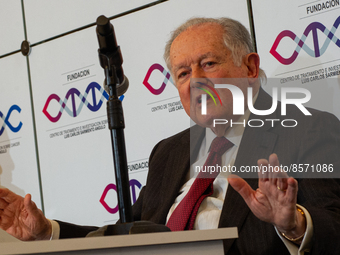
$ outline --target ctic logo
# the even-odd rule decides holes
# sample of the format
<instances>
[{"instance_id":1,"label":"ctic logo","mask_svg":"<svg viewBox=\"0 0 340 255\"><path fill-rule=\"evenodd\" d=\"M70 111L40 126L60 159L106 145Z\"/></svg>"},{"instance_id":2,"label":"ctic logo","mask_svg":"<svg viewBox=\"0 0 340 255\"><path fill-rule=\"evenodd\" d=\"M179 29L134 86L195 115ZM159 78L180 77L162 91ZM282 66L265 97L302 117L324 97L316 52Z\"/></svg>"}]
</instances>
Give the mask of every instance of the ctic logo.
<instances>
[{"instance_id":1,"label":"ctic logo","mask_svg":"<svg viewBox=\"0 0 340 255\"><path fill-rule=\"evenodd\" d=\"M143 83L145 86L152 94L157 95L161 94L164 90L169 80L173 85L175 83L173 82L170 74L164 67L159 64L155 63L149 69L144 79ZM157 89L156 89L150 85L149 80L150 77L153 71L156 70L156 69L160 71L165 77L163 82L161 86Z\"/></svg>"},{"instance_id":2,"label":"ctic logo","mask_svg":"<svg viewBox=\"0 0 340 255\"><path fill-rule=\"evenodd\" d=\"M107 185L100 199L100 202L109 213L114 214L118 212L119 208L118 203L117 206L113 208L108 205L105 201L107 194L110 190L114 190L116 192L117 190L116 185L111 183L112 184ZM140 190L142 187L141 183L137 180L133 179L129 181L132 197L132 204L134 204L135 203L137 199L137 195L136 193L137 191L135 187L136 187Z\"/></svg>"},{"instance_id":3,"label":"ctic logo","mask_svg":"<svg viewBox=\"0 0 340 255\"><path fill-rule=\"evenodd\" d=\"M340 40L334 35L339 26L340 22L340 15L335 21L330 31L323 24L318 22L314 22L308 25L303 34L300 38L291 31L287 30L282 31L277 37L271 49L270 48L270 53L281 63L285 65L289 65L293 63L296 59L301 49L303 49L309 56L317 58L324 54L330 43L331 42L335 43L340 49ZM298 45L292 55L288 58L283 57L277 52L277 48L279 44L284 37L289 37ZM304 43L311 31L312 33L314 48L315 49L311 49L311 48ZM318 30L325 34L326 38L322 46L319 44L318 35Z\"/></svg>"},{"instance_id":4,"label":"ctic logo","mask_svg":"<svg viewBox=\"0 0 340 255\"><path fill-rule=\"evenodd\" d=\"M308 102L311 98L311 93L307 89L294 87L281 87L281 115L286 116L286 109L288 104L292 104L299 108L304 115L311 115L311 113L302 105ZM216 90L214 89L228 89L231 93L233 101L233 115L245 115L245 99L243 93L241 89L235 85L227 84L215 84L214 87L208 85L200 82L195 82L213 91L217 96L222 106L221 100ZM247 94L247 105L250 112L256 115L260 116L264 116L272 114L277 108L278 100L278 89L273 87L272 96L272 105L270 109L264 110L259 110L254 108L253 101L253 92L252 87L248 87ZM245 120L242 122L233 122L233 120L219 119L214 119L213 124L214 128L218 124L225 124L229 123L229 125L242 124L246 126ZM207 94L201 94L201 115L207 115ZM251 127L261 127L264 125L264 121L260 119L251 119L246 123ZM294 127L298 124L296 120L292 119L285 119L281 121L283 127ZM216 107L217 105L212 94L208 90L201 87L194 87L204 91L209 94L212 98ZM296 98L287 98L287 94L293 94L304 95L304 97ZM275 121L280 121L279 119L267 119L265 120L271 122L273 127ZM295 125L288 125L287 122L293 122ZM260 123L260 125L251 124L255 122Z\"/></svg>"},{"instance_id":5,"label":"ctic logo","mask_svg":"<svg viewBox=\"0 0 340 255\"><path fill-rule=\"evenodd\" d=\"M2 135L6 126L7 125L10 130L15 133L20 131L20 130L22 127L23 123L20 121L18 125L15 127L11 124L9 120L11 115L13 111L17 111L19 113L21 112L21 108L17 105L12 105L10 108L6 117L4 117L4 115L0 110L0 118L3 119L4 122L0 130L0 136Z\"/></svg>"},{"instance_id":6,"label":"ctic logo","mask_svg":"<svg viewBox=\"0 0 340 255\"><path fill-rule=\"evenodd\" d=\"M42 111L51 122L55 122L59 121L64 110L72 117L77 117L80 113L84 105L90 110L94 112L98 111L101 107L105 97L106 100L110 99L107 93L98 83L93 82L88 85L85 92L83 96L76 88L71 88L67 93L63 102L58 95L54 94L50 95L48 98ZM51 116L47 109L49 105L52 100L56 100L60 106L59 112L55 117ZM87 99L91 90L92 94L92 100L93 104L91 105ZM96 93L96 89L102 94L101 98L97 102ZM79 97L81 101L77 109L76 105L75 96ZM72 110L66 105L70 97L72 104ZM124 97L123 94L119 99L122 101Z\"/></svg>"}]
</instances>

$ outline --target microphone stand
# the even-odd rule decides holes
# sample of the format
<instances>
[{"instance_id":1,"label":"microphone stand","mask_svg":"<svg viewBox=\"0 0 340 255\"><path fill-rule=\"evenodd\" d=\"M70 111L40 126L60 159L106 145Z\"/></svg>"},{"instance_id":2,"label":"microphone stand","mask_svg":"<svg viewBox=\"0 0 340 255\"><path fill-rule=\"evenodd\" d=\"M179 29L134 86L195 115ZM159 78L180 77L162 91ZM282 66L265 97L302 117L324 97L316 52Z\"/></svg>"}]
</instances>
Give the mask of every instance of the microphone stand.
<instances>
[{"instance_id":1,"label":"microphone stand","mask_svg":"<svg viewBox=\"0 0 340 255\"><path fill-rule=\"evenodd\" d=\"M98 235L110 235L134 234L139 233L166 232L164 231L171 231L167 226L147 221L143 221L133 222L133 217L132 210L130 189L128 173L124 131L125 125L122 104L118 97L118 93L117 90L120 85L120 81L117 74L117 67L121 67L122 61L120 50L118 50L114 53L104 53L98 50L100 62L105 72L106 80L109 90L109 99L107 102L107 110L108 126L111 132L111 139L114 162L115 173L119 210L120 222L114 225L107 226L98 230ZM97 234L93 232L92 236L96 236Z\"/></svg>"},{"instance_id":2,"label":"microphone stand","mask_svg":"<svg viewBox=\"0 0 340 255\"><path fill-rule=\"evenodd\" d=\"M133 220L131 203L131 199L127 162L126 153L124 132L125 124L124 120L122 104L118 97L117 88L120 84L118 76L116 74L116 69L113 64L110 71L110 66L106 66L105 70L106 76L106 81L108 85L109 91L109 99L107 102L107 110L108 126L111 132L111 140L114 163L117 192L119 208L119 214L121 223L132 222ZM111 77L110 73L113 73L113 82L111 82Z\"/></svg>"}]
</instances>

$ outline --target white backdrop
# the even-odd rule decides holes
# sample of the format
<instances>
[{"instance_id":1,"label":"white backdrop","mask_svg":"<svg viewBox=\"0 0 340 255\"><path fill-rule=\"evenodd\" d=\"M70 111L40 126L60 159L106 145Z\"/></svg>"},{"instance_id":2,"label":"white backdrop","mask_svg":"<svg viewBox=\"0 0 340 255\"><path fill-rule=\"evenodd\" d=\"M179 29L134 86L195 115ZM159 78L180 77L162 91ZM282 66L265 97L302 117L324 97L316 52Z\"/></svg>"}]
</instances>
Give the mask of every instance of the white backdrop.
<instances>
[{"instance_id":1,"label":"white backdrop","mask_svg":"<svg viewBox=\"0 0 340 255\"><path fill-rule=\"evenodd\" d=\"M261 66L266 72L268 77L275 79L274 83L271 79L268 86L263 87L271 93L271 87L278 85L288 87L298 86L308 89L311 93L312 99L307 105L314 108L331 112L340 118L340 104L339 100L340 94L340 82L339 78L340 70L340 17L339 12L340 6L334 1L283 0L274 2L267 0L253 0L253 9L256 39L258 52L261 57Z\"/></svg>"},{"instance_id":2,"label":"white backdrop","mask_svg":"<svg viewBox=\"0 0 340 255\"><path fill-rule=\"evenodd\" d=\"M52 1L50 0L24 0L24 4L28 38L31 43L35 43L70 31L87 25L95 22L97 17L101 15L105 15L109 17L119 14L155 1L149 0L136 0L132 1L112 0L71 0L73 1L65 0Z\"/></svg>"},{"instance_id":3,"label":"white backdrop","mask_svg":"<svg viewBox=\"0 0 340 255\"><path fill-rule=\"evenodd\" d=\"M36 153L33 129L32 120L32 113L30 96L28 82L28 77L26 60L21 53L17 53L6 58L0 59L1 80L0 107L0 185L8 188L22 196L27 193L31 193L33 198L36 202L37 206L41 207L41 202Z\"/></svg>"},{"instance_id":4,"label":"white backdrop","mask_svg":"<svg viewBox=\"0 0 340 255\"><path fill-rule=\"evenodd\" d=\"M0 45L0 56L20 49L21 42L25 39L24 34L23 22L22 15L21 0L10 0L12 1L4 0L0 0L0 36L1 40Z\"/></svg>"}]
</instances>

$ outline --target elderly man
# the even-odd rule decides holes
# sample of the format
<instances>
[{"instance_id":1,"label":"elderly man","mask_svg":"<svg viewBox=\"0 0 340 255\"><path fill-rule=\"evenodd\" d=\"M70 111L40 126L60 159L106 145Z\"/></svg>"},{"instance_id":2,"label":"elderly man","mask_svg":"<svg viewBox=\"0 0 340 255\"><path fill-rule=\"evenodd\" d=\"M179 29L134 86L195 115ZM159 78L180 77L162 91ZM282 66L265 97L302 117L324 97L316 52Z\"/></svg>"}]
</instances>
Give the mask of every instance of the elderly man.
<instances>
[{"instance_id":1,"label":"elderly man","mask_svg":"<svg viewBox=\"0 0 340 255\"><path fill-rule=\"evenodd\" d=\"M252 43L248 32L240 23L227 18L217 19L194 18L188 21L176 30L167 44L164 57L173 75L185 111L197 125L158 143L153 150L150 157L147 183L133 207L134 220L145 220L168 225L172 230L201 229L238 226L239 239L224 241L225 252L229 254L302 254L306 251L316 254L335 254L340 248L334 241L339 239L340 221L340 185L338 180L310 179L302 179L298 181L291 177L273 173L261 174L255 179L243 179L221 173L219 177L208 183L203 191L204 196L198 195L193 203L189 197L196 192L201 183L192 172L194 165L202 165L209 160L217 140L222 141L217 147L226 147L214 162L239 168L241 165L279 166L278 156L284 165L295 163L332 163L335 170L339 171L340 162L337 154L340 144L340 122L332 115L311 110L313 116L305 117L295 106L289 107L287 114L289 118L298 120L298 125L294 128L286 129L280 125L265 125L259 128L252 128L248 126L213 125L215 119L238 120L242 118L246 120L253 116L247 109L242 117L233 115L233 102L231 92L225 89L218 90L222 103L214 105L213 100L207 100L207 114L201 114L202 103L198 96L193 98L191 92L194 86L189 79L196 78L203 78L208 82L214 78L241 78L236 86L246 95L248 87L252 87L254 108L264 110L271 108L271 97L261 89L259 78L264 75L259 68L259 56L252 52ZM24 199L7 190L0 190L0 226L9 233L23 240L77 237L82 237L95 228L75 225L47 220L27 195ZM271 119L282 119L278 110L265 117ZM264 115L255 117L264 120ZM187 209L189 203L193 208Z\"/></svg>"}]
</instances>

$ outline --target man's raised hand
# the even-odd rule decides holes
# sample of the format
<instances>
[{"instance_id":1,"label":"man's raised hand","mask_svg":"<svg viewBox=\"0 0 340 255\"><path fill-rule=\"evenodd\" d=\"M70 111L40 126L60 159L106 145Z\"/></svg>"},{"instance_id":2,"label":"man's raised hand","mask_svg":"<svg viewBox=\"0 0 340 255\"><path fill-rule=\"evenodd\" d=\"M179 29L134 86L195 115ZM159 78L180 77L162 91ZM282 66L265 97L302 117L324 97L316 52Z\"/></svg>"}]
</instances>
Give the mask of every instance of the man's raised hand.
<instances>
[{"instance_id":1,"label":"man's raised hand","mask_svg":"<svg viewBox=\"0 0 340 255\"><path fill-rule=\"evenodd\" d=\"M46 219L41 210L36 207L35 203L31 199L31 195L27 194L24 198L18 195L7 189L0 188L0 228L4 230L11 235L23 241L36 240L49 240L51 236L52 228L50 221Z\"/></svg>"},{"instance_id":2,"label":"man's raised hand","mask_svg":"<svg viewBox=\"0 0 340 255\"><path fill-rule=\"evenodd\" d=\"M263 159L258 160L259 172L258 189L254 190L250 187L246 181L241 178L234 175L228 178L229 183L243 198L254 215L261 220L272 224L277 227L278 230L291 238L295 238L300 236L305 232L306 226L305 218L297 210L296 205L297 199L298 183L294 178L290 177L282 171L261 171L261 168L269 170L269 165L273 169L280 170L278 157L275 153L269 156L269 160Z\"/></svg>"}]
</instances>

